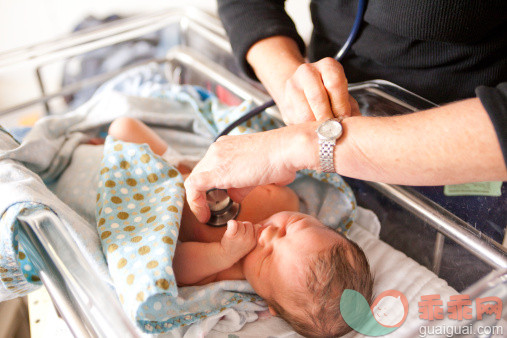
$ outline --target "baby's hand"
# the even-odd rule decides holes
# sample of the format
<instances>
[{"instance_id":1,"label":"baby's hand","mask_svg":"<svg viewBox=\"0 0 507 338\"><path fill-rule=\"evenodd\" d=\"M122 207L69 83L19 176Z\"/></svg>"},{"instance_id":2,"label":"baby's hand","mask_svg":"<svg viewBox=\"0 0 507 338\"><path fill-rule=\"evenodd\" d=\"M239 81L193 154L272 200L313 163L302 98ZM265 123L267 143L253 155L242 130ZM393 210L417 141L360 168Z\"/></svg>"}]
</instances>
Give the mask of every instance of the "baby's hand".
<instances>
[{"instance_id":1,"label":"baby's hand","mask_svg":"<svg viewBox=\"0 0 507 338\"><path fill-rule=\"evenodd\" d=\"M221 243L222 246L228 256L235 259L236 261L248 254L256 245L256 236L258 227L257 227L250 222L245 222L232 220L227 223L227 229L222 238Z\"/></svg>"}]
</instances>

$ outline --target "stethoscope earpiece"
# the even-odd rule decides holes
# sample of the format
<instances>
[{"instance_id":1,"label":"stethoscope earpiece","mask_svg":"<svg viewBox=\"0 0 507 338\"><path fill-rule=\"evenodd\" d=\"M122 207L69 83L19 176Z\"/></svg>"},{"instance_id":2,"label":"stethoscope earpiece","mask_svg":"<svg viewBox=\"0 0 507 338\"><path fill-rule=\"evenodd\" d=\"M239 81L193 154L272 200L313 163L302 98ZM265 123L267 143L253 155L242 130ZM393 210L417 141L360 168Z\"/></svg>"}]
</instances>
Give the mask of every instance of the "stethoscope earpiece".
<instances>
[{"instance_id":1,"label":"stethoscope earpiece","mask_svg":"<svg viewBox=\"0 0 507 338\"><path fill-rule=\"evenodd\" d=\"M207 191L206 194L206 200L208 205L210 209L211 215L209 221L206 223L211 226L218 227L225 226L229 220L235 219L238 215L240 210L240 204L233 201L228 195L226 190L222 189L218 189L214 188Z\"/></svg>"}]
</instances>

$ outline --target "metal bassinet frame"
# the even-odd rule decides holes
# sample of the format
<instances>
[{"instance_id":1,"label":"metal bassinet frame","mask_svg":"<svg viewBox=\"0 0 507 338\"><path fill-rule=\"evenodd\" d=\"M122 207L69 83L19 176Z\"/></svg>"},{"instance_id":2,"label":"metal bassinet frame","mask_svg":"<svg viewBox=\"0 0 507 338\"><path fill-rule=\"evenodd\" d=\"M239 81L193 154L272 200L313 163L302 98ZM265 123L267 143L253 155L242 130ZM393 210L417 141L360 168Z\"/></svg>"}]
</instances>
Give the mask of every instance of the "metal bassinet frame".
<instances>
[{"instance_id":1,"label":"metal bassinet frame","mask_svg":"<svg viewBox=\"0 0 507 338\"><path fill-rule=\"evenodd\" d=\"M212 87L218 85L225 88L238 98L252 100L256 103L262 103L270 98L259 84L243 77L234 61L224 30L216 17L191 8L181 8L148 15L142 15L107 24L99 28L74 33L66 37L0 54L0 74L12 72L22 69L31 69L40 90L40 95L0 111L0 118L22 112L27 108L40 106L46 114L57 114L63 97L87 86L99 84L125 70L124 68L91 77L63 88L52 90L47 86L45 68L91 51L121 43L155 31L164 30L169 37L167 48L179 46L157 61L167 64L174 81L181 83L204 84ZM21 240L34 264L41 272L41 279L60 313L76 336L130 337L138 334L109 287L93 274L85 258L73 242L69 232L55 214L50 211L26 212L19 218ZM494 290L503 301L507 301L507 250L466 222L410 188L372 182L366 182L372 189L370 193L389 200L399 207L408 226L417 221L430 228L434 236L432 247L427 249L432 258L429 268L438 274L441 266L446 237L478 259L491 267L492 273L484 277L464 291L478 297L486 291ZM373 96L386 102L398 113L403 113L431 107L432 103L389 82L379 80L350 85L350 91L361 103ZM267 112L279 117L275 107Z\"/></svg>"}]
</instances>

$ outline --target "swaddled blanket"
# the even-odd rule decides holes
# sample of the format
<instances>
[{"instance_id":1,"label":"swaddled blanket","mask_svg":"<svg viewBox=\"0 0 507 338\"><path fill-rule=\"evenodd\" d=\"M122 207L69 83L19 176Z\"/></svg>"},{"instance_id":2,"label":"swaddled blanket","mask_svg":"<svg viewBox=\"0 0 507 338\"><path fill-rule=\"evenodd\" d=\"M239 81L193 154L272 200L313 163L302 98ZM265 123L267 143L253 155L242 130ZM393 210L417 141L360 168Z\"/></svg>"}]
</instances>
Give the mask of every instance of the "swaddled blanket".
<instances>
[{"instance_id":1,"label":"swaddled blanket","mask_svg":"<svg viewBox=\"0 0 507 338\"><path fill-rule=\"evenodd\" d=\"M227 281L189 288L177 288L172 268L172 261L177 241L184 199L183 180L178 171L152 152L147 145L140 145L118 141L109 136L106 140L99 178L97 198L97 225L110 272L120 299L129 314L145 332L163 332L216 314L231 306L242 303L261 301L246 281ZM245 112L251 105L247 102L235 108L211 111L203 116L211 127L219 129ZM234 133L238 134L270 129L277 125L273 119L262 115L235 129ZM346 194L348 188L338 175L308 173L313 176L329 182ZM334 214L343 217L332 222L341 231L346 231L352 222L352 213L341 214L335 210ZM205 92L200 90L196 92L186 89L189 94L197 94L202 99L211 99ZM355 210L353 196L349 200L352 206L345 206L345 210ZM242 290L242 293L227 291L227 283L234 288L228 290ZM162 98L163 94L159 93L158 97Z\"/></svg>"},{"instance_id":2,"label":"swaddled blanket","mask_svg":"<svg viewBox=\"0 0 507 338\"><path fill-rule=\"evenodd\" d=\"M72 113L61 116L50 116L39 121L20 146L4 133L0 131L0 161L2 172L0 185L5 192L0 199L0 228L4 230L2 237L13 250L0 254L0 300L18 296L36 288L31 273L35 272L23 253L19 254L15 240L17 202L29 201L49 206L64 222L71 231L79 247L89 260L98 276L108 283L112 282L107 271L111 266L105 265L101 244L110 244L105 241L121 234L115 232L121 228L112 228L111 236L102 240L97 232L94 214L96 189L99 177L97 168L102 156L101 146L84 145L87 139L101 131L107 130L107 125L115 118L122 116L136 117L153 126L157 133L183 155L198 158L203 152L217 133L251 107L251 102L246 102L238 107L226 108L216 97L197 87L170 84L159 66L152 64L131 70L111 80L100 88L91 100ZM316 216L327 225L344 231L355 215L355 199L349 187L336 175L329 175L326 179L337 189L307 177L299 178L291 186L301 198L302 211ZM244 324L257 318L255 312L266 308L259 303L243 301L228 308L211 317L212 311L197 302L195 307L180 308L176 324L181 326L194 320L197 316L185 319L189 313L207 313L207 320L177 330L178 334L192 336L209 332L212 328L229 332L239 330ZM145 315L137 321L148 332L171 329L168 317L175 318L174 313L169 313L168 297L161 301L143 291L144 300L128 310L126 306L126 294L123 294L125 308L135 318L138 313ZM179 302L188 300L199 292L205 292L209 295L230 292L253 293L247 281L224 281L200 287L177 288ZM233 134L265 130L277 126L277 122L264 114L233 130ZM136 249L125 249L126 258L140 252ZM148 283L141 278L134 280L148 287ZM56 196L47 189L40 178L44 180ZM218 322L224 314L229 320ZM122 280L129 286L127 280L128 274ZM11 207L12 216L5 211ZM127 244L133 243L124 239ZM123 272L130 266L126 265Z\"/></svg>"},{"instance_id":3,"label":"swaddled blanket","mask_svg":"<svg viewBox=\"0 0 507 338\"><path fill-rule=\"evenodd\" d=\"M111 275L121 302L129 314L144 331L152 333L165 331L182 325L186 325L215 314L244 301L260 301L246 281L235 281L216 283L212 285L178 289L172 267L172 263L178 236L184 197L183 179L177 170L151 151L148 146L118 141L108 136L105 144L97 196L97 211L98 229ZM226 291L232 287L237 290L244 290L245 293Z\"/></svg>"}]
</instances>

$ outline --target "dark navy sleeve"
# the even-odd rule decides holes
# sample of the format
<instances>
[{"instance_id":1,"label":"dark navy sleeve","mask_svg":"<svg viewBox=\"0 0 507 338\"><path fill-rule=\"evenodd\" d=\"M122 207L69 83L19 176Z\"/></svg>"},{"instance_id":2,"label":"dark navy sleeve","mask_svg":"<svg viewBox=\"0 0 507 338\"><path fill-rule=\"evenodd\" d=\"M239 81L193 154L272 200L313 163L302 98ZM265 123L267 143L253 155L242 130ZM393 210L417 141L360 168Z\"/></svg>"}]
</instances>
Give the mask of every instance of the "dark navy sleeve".
<instances>
[{"instance_id":1,"label":"dark navy sleeve","mask_svg":"<svg viewBox=\"0 0 507 338\"><path fill-rule=\"evenodd\" d=\"M507 167L507 82L503 82L496 87L491 87L481 86L476 88L476 94L479 99L486 110L495 128L502 151L506 165Z\"/></svg>"},{"instance_id":2,"label":"dark navy sleeve","mask_svg":"<svg viewBox=\"0 0 507 338\"><path fill-rule=\"evenodd\" d=\"M220 18L229 37L233 51L241 69L250 77L256 79L254 72L246 60L246 55L251 46L260 40L268 37L280 35L289 37L296 41L302 54L305 55L305 46L304 42L297 32L295 25L284 9L285 0L218 0L218 11Z\"/></svg>"}]
</instances>

